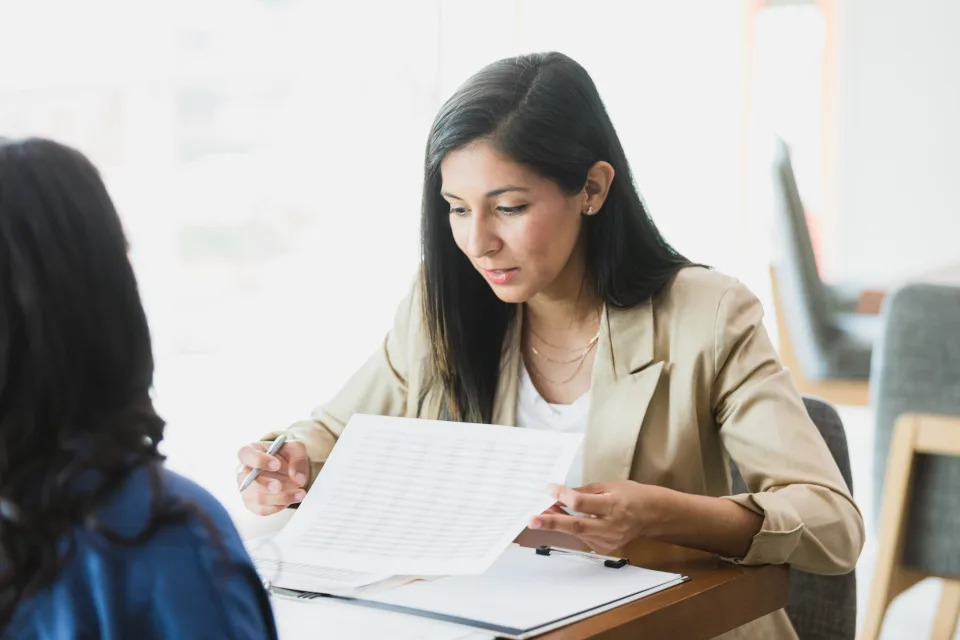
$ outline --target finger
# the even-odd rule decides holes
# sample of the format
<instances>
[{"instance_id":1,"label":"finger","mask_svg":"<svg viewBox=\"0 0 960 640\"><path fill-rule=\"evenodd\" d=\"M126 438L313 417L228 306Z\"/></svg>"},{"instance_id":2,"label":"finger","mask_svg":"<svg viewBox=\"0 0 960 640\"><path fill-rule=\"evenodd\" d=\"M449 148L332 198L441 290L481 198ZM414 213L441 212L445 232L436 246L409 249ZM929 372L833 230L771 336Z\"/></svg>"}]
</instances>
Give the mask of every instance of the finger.
<instances>
[{"instance_id":1,"label":"finger","mask_svg":"<svg viewBox=\"0 0 960 640\"><path fill-rule=\"evenodd\" d=\"M246 503L247 508L256 515L263 516L271 515L281 511L286 507L276 506L268 506L255 503Z\"/></svg>"},{"instance_id":2,"label":"finger","mask_svg":"<svg viewBox=\"0 0 960 640\"><path fill-rule=\"evenodd\" d=\"M292 487L296 483L292 483L290 478L282 472L273 472L260 470L255 482L263 483L265 478L274 478L285 483L290 483ZM238 468L236 475L238 484L242 482L249 474L253 470L244 464Z\"/></svg>"},{"instance_id":3,"label":"finger","mask_svg":"<svg viewBox=\"0 0 960 640\"><path fill-rule=\"evenodd\" d=\"M273 471L279 471L282 466L282 461L277 457L268 455L260 445L262 443L252 443L241 448L238 452L238 458L240 462L249 467Z\"/></svg>"},{"instance_id":4,"label":"finger","mask_svg":"<svg viewBox=\"0 0 960 640\"><path fill-rule=\"evenodd\" d=\"M273 470L277 473L283 475L287 479L291 480L299 486L305 486L309 475L309 459L306 454L305 446L301 443L291 442L283 445L272 457L280 461L280 467ZM268 442L253 443L254 447L260 446L266 451L272 443Z\"/></svg>"},{"instance_id":5,"label":"finger","mask_svg":"<svg viewBox=\"0 0 960 640\"><path fill-rule=\"evenodd\" d=\"M292 441L284 444L279 453L280 457L284 459L286 463L285 468L281 470L288 475L300 488L306 485L310 469L310 462L306 452L306 447L300 442Z\"/></svg>"},{"instance_id":6,"label":"finger","mask_svg":"<svg viewBox=\"0 0 960 640\"><path fill-rule=\"evenodd\" d=\"M271 492L261 485L253 484L245 493L244 500L248 503L258 504L262 506L274 506L285 507L296 502L300 502L305 498L306 492L300 488L294 488L280 491L275 493ZM246 495L248 491L251 495Z\"/></svg>"},{"instance_id":7,"label":"finger","mask_svg":"<svg viewBox=\"0 0 960 640\"><path fill-rule=\"evenodd\" d=\"M278 493L265 493L261 494L260 499L261 504L281 506L286 507L294 503L302 502L307 493L301 488L296 488L291 490L285 490Z\"/></svg>"},{"instance_id":8,"label":"finger","mask_svg":"<svg viewBox=\"0 0 960 640\"><path fill-rule=\"evenodd\" d=\"M580 537L585 536L601 537L605 525L597 519L588 517L553 514L541 514L531 519L530 529L554 530Z\"/></svg>"},{"instance_id":9,"label":"finger","mask_svg":"<svg viewBox=\"0 0 960 640\"><path fill-rule=\"evenodd\" d=\"M600 517L609 515L611 511L612 501L608 494L582 492L578 489L554 485L555 493L553 494L559 503L569 507L572 511L594 515Z\"/></svg>"},{"instance_id":10,"label":"finger","mask_svg":"<svg viewBox=\"0 0 960 640\"><path fill-rule=\"evenodd\" d=\"M261 472L254 482L264 487L270 493L278 494L284 491L293 492L301 488L290 479L284 475L272 472Z\"/></svg>"},{"instance_id":11,"label":"finger","mask_svg":"<svg viewBox=\"0 0 960 640\"><path fill-rule=\"evenodd\" d=\"M284 475L276 472L271 472L261 471L247 488L243 490L244 496L251 495L260 490L275 494L285 491L294 491L301 488ZM250 468L243 465L236 475L236 480L238 487L241 487L249 475Z\"/></svg>"},{"instance_id":12,"label":"finger","mask_svg":"<svg viewBox=\"0 0 960 640\"><path fill-rule=\"evenodd\" d=\"M580 493L593 494L602 494L609 493L609 488L607 483L589 483L575 489Z\"/></svg>"},{"instance_id":13,"label":"finger","mask_svg":"<svg viewBox=\"0 0 960 640\"><path fill-rule=\"evenodd\" d=\"M580 493L593 494L603 494L611 492L609 483L599 482L595 482L573 488ZM554 494L564 487L564 485L553 483L549 483L548 486L549 491Z\"/></svg>"},{"instance_id":14,"label":"finger","mask_svg":"<svg viewBox=\"0 0 960 640\"><path fill-rule=\"evenodd\" d=\"M623 545L603 539L584 539L584 541L591 549L597 553L606 555L611 553L620 549Z\"/></svg>"}]
</instances>

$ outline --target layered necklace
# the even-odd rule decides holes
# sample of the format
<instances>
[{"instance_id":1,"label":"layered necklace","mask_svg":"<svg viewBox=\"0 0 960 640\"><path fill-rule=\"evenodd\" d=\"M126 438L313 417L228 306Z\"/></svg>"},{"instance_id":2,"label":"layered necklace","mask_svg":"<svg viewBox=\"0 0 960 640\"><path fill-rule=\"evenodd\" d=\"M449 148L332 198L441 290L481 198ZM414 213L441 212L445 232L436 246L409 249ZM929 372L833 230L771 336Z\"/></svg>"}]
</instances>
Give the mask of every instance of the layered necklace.
<instances>
[{"instance_id":1,"label":"layered necklace","mask_svg":"<svg viewBox=\"0 0 960 640\"><path fill-rule=\"evenodd\" d=\"M586 345L571 348L563 347L552 344L538 335L531 326L529 334L544 346L565 354L559 360L543 354L535 345L531 339L528 346L531 353L538 359L557 365L570 365L576 363L574 370L568 377L559 380L553 379L544 374L543 370L535 364L535 360L531 359L529 363L531 367L539 377L552 384L564 385L572 381L581 371L588 356L598 342L600 335L599 327L597 333Z\"/></svg>"}]
</instances>

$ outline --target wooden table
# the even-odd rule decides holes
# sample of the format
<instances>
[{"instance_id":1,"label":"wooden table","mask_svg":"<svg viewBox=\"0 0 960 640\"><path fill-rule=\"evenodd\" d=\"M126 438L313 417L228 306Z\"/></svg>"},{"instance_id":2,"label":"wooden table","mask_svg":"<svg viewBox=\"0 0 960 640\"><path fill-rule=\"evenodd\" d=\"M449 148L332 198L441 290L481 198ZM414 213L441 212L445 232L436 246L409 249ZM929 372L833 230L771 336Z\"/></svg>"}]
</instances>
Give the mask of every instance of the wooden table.
<instances>
[{"instance_id":1,"label":"wooden table","mask_svg":"<svg viewBox=\"0 0 960 640\"><path fill-rule=\"evenodd\" d=\"M714 555L680 547L643 540L627 547L625 554L635 566L687 575L691 579L684 583L537 637L537 640L579 640L587 638L606 640L630 640L653 638L681 638L695 640L711 638L786 606L788 594L788 568L784 566L743 567L721 561ZM244 518L240 528L246 538L276 533L294 512L286 510L278 514L262 518L250 516ZM575 538L560 533L525 530L515 541L529 547L544 545L582 549L583 545Z\"/></svg>"},{"instance_id":2,"label":"wooden table","mask_svg":"<svg viewBox=\"0 0 960 640\"><path fill-rule=\"evenodd\" d=\"M634 565L652 569L680 573L689 577L689 581L538 637L543 640L577 640L588 638L607 640L635 640L639 638L681 638L692 640L711 638L786 606L788 595L788 568L784 566L743 567L724 562L711 554L651 541L640 541L628 547L624 553ZM582 548L575 539L562 534L527 531L516 540L520 544L533 547L545 544L570 548Z\"/></svg>"}]
</instances>

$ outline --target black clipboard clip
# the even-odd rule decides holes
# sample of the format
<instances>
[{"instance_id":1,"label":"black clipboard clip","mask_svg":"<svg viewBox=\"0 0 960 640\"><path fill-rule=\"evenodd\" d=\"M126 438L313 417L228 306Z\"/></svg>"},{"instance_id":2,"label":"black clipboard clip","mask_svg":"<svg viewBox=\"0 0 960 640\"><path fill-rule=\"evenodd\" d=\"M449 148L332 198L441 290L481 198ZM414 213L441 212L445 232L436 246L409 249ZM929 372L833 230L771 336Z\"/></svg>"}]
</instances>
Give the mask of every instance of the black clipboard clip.
<instances>
[{"instance_id":1,"label":"black clipboard clip","mask_svg":"<svg viewBox=\"0 0 960 640\"><path fill-rule=\"evenodd\" d=\"M552 553L568 554L582 557L586 559L603 563L606 567L618 569L629 564L629 560L625 558L615 558L597 555L596 553L553 547L544 545L536 548L535 551L537 555L549 556Z\"/></svg>"}]
</instances>

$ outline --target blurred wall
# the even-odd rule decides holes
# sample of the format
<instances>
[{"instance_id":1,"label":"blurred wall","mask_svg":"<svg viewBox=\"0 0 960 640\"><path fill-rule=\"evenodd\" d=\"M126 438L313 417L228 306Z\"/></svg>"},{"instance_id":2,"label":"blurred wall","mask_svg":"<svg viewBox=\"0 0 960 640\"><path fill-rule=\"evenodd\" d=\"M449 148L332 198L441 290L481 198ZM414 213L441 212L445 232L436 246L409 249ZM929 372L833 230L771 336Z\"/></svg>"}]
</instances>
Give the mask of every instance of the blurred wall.
<instances>
[{"instance_id":1,"label":"blurred wall","mask_svg":"<svg viewBox=\"0 0 960 640\"><path fill-rule=\"evenodd\" d=\"M836 2L838 23L837 112L837 186L832 248L825 267L830 276L880 282L921 273L952 263L960 265L960 152L960 3L955 0L851 0Z\"/></svg>"}]
</instances>

